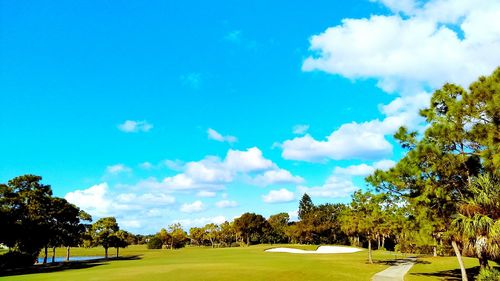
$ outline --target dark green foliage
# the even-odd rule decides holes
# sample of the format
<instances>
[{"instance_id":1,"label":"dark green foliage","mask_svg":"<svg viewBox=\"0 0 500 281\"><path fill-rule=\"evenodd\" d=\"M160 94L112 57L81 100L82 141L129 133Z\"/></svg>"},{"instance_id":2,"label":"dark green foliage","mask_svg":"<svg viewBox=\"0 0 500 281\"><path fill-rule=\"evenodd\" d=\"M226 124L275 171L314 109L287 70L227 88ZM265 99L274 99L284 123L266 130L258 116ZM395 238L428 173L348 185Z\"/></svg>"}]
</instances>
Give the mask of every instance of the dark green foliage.
<instances>
[{"instance_id":1,"label":"dark green foliage","mask_svg":"<svg viewBox=\"0 0 500 281\"><path fill-rule=\"evenodd\" d=\"M500 271L496 269L481 269L479 273L476 277L476 281L500 281Z\"/></svg>"},{"instance_id":2,"label":"dark green foliage","mask_svg":"<svg viewBox=\"0 0 500 281\"><path fill-rule=\"evenodd\" d=\"M263 237L264 233L268 230L270 226L266 219L262 216L254 213L245 213L238 218L234 219L234 227L236 232L240 233L241 237L244 237L247 245L250 245L251 242L260 242Z\"/></svg>"},{"instance_id":3,"label":"dark green foliage","mask_svg":"<svg viewBox=\"0 0 500 281\"><path fill-rule=\"evenodd\" d=\"M159 237L155 236L152 236L147 243L147 248L150 249L162 249L163 243L163 242Z\"/></svg>"},{"instance_id":4,"label":"dark green foliage","mask_svg":"<svg viewBox=\"0 0 500 281\"><path fill-rule=\"evenodd\" d=\"M299 203L299 207L298 214L299 219L303 220L304 219L313 211L315 207L310 197L307 193L304 193Z\"/></svg>"},{"instance_id":5,"label":"dark green foliage","mask_svg":"<svg viewBox=\"0 0 500 281\"><path fill-rule=\"evenodd\" d=\"M93 224L91 233L94 246L101 245L105 250L105 258L108 258L108 248L113 247L116 240L114 234L120 229L114 217L106 217L100 219Z\"/></svg>"}]
</instances>

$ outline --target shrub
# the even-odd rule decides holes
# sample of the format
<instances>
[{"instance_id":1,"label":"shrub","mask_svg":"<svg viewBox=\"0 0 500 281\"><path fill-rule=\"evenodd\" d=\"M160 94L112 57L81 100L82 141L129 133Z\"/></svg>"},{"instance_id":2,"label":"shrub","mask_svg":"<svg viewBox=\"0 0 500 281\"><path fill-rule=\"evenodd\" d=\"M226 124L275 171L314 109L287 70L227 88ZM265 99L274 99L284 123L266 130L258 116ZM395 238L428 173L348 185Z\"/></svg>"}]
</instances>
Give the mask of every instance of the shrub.
<instances>
[{"instance_id":1,"label":"shrub","mask_svg":"<svg viewBox=\"0 0 500 281\"><path fill-rule=\"evenodd\" d=\"M495 269L482 269L479 273L477 277L476 276L476 281L500 281L500 271Z\"/></svg>"},{"instance_id":2,"label":"shrub","mask_svg":"<svg viewBox=\"0 0 500 281\"><path fill-rule=\"evenodd\" d=\"M163 243L161 239L157 237L154 237L150 238L147 244L147 248L150 249L162 249L162 247Z\"/></svg>"},{"instance_id":3,"label":"shrub","mask_svg":"<svg viewBox=\"0 0 500 281\"><path fill-rule=\"evenodd\" d=\"M10 251L2 255L0 255L0 269L4 269L17 268L25 267L33 265L35 263L35 259L32 255L15 251Z\"/></svg>"},{"instance_id":4,"label":"shrub","mask_svg":"<svg viewBox=\"0 0 500 281\"><path fill-rule=\"evenodd\" d=\"M230 247L240 247L240 243L236 242L232 242L230 245Z\"/></svg>"}]
</instances>

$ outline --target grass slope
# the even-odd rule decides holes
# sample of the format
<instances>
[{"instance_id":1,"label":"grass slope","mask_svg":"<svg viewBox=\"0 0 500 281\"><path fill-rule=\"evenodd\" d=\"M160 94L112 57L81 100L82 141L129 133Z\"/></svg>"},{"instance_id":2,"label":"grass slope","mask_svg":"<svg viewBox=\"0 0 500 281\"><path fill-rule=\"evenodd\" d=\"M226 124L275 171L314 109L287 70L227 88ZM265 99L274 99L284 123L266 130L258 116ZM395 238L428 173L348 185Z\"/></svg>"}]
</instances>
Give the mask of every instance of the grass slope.
<instances>
[{"instance_id":1,"label":"grass slope","mask_svg":"<svg viewBox=\"0 0 500 281\"><path fill-rule=\"evenodd\" d=\"M38 266L28 274L16 275L0 277L0 280L87 280L174 280L178 281L187 280L236 280L240 281L249 280L284 280L288 281L299 280L347 280L351 281L364 280L370 280L371 275L388 267L384 263L380 263L371 265L366 263L367 251L347 254L301 255L283 253L267 253L263 251L270 245L258 245L249 247L215 249L191 247L178 250L148 250L143 246L131 246L121 251L128 259L104 261L89 263L72 263L63 267L50 267ZM92 249L72 249L72 255L78 256L103 255L103 248ZM395 257L391 252L374 251L374 258L378 260L387 260ZM64 256L66 249L57 249L56 256ZM315 249L315 246L294 246L303 249ZM48 271L44 273L38 273L43 270ZM115 252L111 249L110 254Z\"/></svg>"}]
</instances>

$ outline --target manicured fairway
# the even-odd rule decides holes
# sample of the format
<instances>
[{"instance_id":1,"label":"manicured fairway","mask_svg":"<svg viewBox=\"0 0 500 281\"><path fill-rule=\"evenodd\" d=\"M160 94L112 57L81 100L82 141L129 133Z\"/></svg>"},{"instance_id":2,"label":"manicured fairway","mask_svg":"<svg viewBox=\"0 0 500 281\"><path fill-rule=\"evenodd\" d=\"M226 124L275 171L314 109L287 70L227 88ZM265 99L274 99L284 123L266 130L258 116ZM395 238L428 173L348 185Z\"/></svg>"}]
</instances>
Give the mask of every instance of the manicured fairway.
<instances>
[{"instance_id":1,"label":"manicured fairway","mask_svg":"<svg viewBox=\"0 0 500 281\"><path fill-rule=\"evenodd\" d=\"M284 280L288 281L299 280L370 280L371 275L388 267L383 262L371 265L366 263L367 251L345 254L302 255L283 253L268 253L263 251L272 246L266 245L248 247L215 249L191 247L178 250L148 250L143 246L132 246L122 250L123 256L132 258L123 260L114 260L88 264L88 268L68 269L45 273L36 273L21 275L0 277L0 280L102 280L173 280L177 281L188 280ZM103 249L73 249L71 254L84 256L97 255L103 255ZM373 256L377 260L386 260L393 259L394 255L390 252L375 251ZM317 246L294 246L305 249L315 249ZM64 249L57 249L58 256L64 256ZM111 248L109 253L114 253Z\"/></svg>"}]
</instances>

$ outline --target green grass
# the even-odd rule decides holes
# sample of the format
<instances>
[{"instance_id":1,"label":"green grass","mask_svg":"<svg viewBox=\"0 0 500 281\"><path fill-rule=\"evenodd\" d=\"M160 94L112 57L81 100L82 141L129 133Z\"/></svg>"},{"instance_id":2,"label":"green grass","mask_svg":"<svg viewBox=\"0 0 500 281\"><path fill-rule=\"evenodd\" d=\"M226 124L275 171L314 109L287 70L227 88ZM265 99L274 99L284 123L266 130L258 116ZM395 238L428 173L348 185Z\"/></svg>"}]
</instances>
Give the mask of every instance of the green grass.
<instances>
[{"instance_id":1,"label":"green grass","mask_svg":"<svg viewBox=\"0 0 500 281\"><path fill-rule=\"evenodd\" d=\"M366 264L367 251L349 254L302 255L283 253L267 253L263 251L270 245L257 245L257 246L233 248L206 248L190 247L178 250L148 250L143 246L131 246L121 251L124 256L131 259L103 261L91 263L71 263L65 266L51 267L37 266L30 274L16 275L0 277L0 280L96 280L174 280L178 281L189 280L236 280L240 281L249 280L347 280L351 281L364 280L370 280L373 274L388 267L384 263ZM72 255L86 256L95 255L103 256L103 248L79 249L72 249ZM382 251L374 251L375 260L388 260L394 258L394 253ZM56 256L65 256L65 249L57 249ZM317 246L294 246L305 249L315 249ZM37 273L44 269L49 272ZM110 254L114 253L114 249L110 249Z\"/></svg>"},{"instance_id":2,"label":"green grass","mask_svg":"<svg viewBox=\"0 0 500 281\"><path fill-rule=\"evenodd\" d=\"M405 276L405 281L420 281L443 280L461 280L459 266L456 257L452 256L453 257L426 257L418 259L419 263L415 264ZM479 265L477 258L468 258L463 258L469 276L469 280L473 280L473 275L478 273ZM495 266L495 262L490 262L490 266Z\"/></svg>"}]
</instances>

